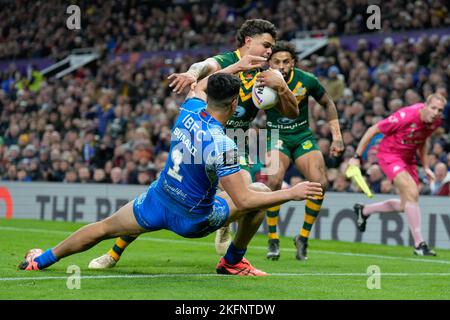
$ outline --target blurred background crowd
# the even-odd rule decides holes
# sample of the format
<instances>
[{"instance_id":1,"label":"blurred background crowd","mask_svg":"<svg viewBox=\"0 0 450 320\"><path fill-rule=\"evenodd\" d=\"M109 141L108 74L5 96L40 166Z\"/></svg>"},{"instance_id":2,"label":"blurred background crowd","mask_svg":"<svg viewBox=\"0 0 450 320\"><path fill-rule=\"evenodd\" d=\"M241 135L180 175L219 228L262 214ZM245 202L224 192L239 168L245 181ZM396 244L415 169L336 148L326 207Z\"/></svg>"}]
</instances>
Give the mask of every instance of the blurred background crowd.
<instances>
[{"instance_id":1,"label":"blurred background crowd","mask_svg":"<svg viewBox=\"0 0 450 320\"><path fill-rule=\"evenodd\" d=\"M155 179L165 163L170 144L170 130L184 96L171 93L166 76L174 72L185 72L190 65L207 56L187 55L174 59L157 54L138 64L113 57L118 54L138 51L175 50L194 48L227 46L233 49L236 30L246 19L259 17L272 21L278 27L279 39L291 40L298 31L324 29L332 39L325 48L297 62L299 67L316 75L335 101L339 113L341 128L346 148L341 158L334 158L329 155L331 136L324 108L310 99L310 126L315 133L328 168L329 190L343 192L358 191L344 175L348 160L353 156L357 144L367 128L402 107L421 102L431 93L437 92L449 99L450 81L450 35L425 36L413 41L407 38L397 41L387 35L379 47L370 46L366 40L360 39L355 50L344 49L335 36L367 32L364 18L367 1L350 0L314 1L230 1L225 4L218 1L199 1L192 4L157 1L80 1L83 17L81 31L68 32L64 22L67 16L55 13L65 11L65 2L52 1L6 1L0 13L0 60L48 57L57 60L63 58L74 48L94 47L103 54L101 59L60 79L44 79L37 69L24 75L12 64L0 73L0 179L7 181L28 181L89 182L123 184L148 184ZM450 27L450 14L444 1L383 1L382 32ZM421 170L421 194L450 194L441 187L450 182L450 105L446 105L444 124L433 138L428 154L437 179L432 184L427 184ZM371 188L375 193L395 193L392 184L386 179L377 163L375 145L364 154L364 170ZM285 182L291 184L301 180L299 173L292 167L286 175ZM254 123L255 127L264 127L265 115L261 111Z\"/></svg>"}]
</instances>

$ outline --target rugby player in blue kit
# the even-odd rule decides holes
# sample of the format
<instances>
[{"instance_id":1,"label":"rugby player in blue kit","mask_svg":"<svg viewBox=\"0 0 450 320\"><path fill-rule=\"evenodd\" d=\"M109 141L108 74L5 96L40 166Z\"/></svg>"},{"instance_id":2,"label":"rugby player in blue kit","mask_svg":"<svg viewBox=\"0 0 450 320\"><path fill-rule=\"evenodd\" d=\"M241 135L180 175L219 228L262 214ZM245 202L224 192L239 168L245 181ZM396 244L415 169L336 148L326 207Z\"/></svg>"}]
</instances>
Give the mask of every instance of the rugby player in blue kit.
<instances>
[{"instance_id":1,"label":"rugby player in blue kit","mask_svg":"<svg viewBox=\"0 0 450 320\"><path fill-rule=\"evenodd\" d=\"M316 195L321 195L322 190L319 183L307 182L300 183L289 189L270 192L269 188L260 183L246 184L239 166L237 145L225 135L224 125L233 114L237 106L240 83L238 78L230 74L216 73L208 78L205 98L207 102L194 97L186 100L181 107L179 116L173 128L171 147L167 162L158 180L152 183L148 190L121 208L111 216L103 220L84 226L56 246L45 251L33 249L28 252L18 268L24 270L40 270L48 267L67 256L87 250L103 240L126 235L134 235L164 229L170 230L185 238L201 238L234 221L238 221L237 232L225 255L220 260L216 267L217 273L224 274L256 276L264 276L266 273L253 267L244 256L248 245L264 219L264 209L292 200L312 199ZM219 180L224 191L215 195Z\"/></svg>"}]
</instances>

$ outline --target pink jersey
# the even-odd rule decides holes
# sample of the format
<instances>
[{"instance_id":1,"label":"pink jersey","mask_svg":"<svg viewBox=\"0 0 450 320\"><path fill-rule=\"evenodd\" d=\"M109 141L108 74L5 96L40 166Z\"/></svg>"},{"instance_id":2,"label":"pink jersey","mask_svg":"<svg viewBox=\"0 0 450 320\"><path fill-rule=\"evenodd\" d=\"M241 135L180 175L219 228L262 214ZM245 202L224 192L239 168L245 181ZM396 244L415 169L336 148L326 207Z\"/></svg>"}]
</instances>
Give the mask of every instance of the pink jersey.
<instances>
[{"instance_id":1,"label":"pink jersey","mask_svg":"<svg viewBox=\"0 0 450 320\"><path fill-rule=\"evenodd\" d=\"M441 124L441 118L436 119L433 123L427 124L420 119L420 111L424 106L423 102L415 105L402 108L387 118L379 122L378 126L380 130L384 135L380 143L378 157L391 157L400 158L406 161L415 163L415 158L416 152L423 144L426 140Z\"/></svg>"}]
</instances>

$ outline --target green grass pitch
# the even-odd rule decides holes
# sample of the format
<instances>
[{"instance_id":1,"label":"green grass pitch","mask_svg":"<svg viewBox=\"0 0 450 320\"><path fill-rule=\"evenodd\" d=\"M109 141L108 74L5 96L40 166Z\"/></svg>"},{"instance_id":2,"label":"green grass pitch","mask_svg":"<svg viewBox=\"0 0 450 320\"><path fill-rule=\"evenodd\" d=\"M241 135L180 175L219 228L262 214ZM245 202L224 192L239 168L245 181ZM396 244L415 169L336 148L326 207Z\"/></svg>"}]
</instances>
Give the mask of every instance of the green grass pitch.
<instances>
[{"instance_id":1,"label":"green grass pitch","mask_svg":"<svg viewBox=\"0 0 450 320\"><path fill-rule=\"evenodd\" d=\"M116 267L108 270L89 270L87 266L90 260L107 251L115 240L106 240L90 250L64 259L44 271L26 272L17 270L17 266L29 248L47 249L57 243L84 224L46 221L0 219L0 300L43 299L74 299L93 300L97 299L192 300L273 300L334 299L343 300L356 299L450 299L450 250L437 250L438 257L417 257L412 254L412 248L404 247L330 241L310 240L309 260L305 262L296 261L292 238L281 237L281 257L279 261L270 261L265 258L267 239L266 235L257 235L250 244L246 257L258 268L272 274L267 277L241 277L216 275L215 267L219 259L214 248L214 235L195 240L182 238L170 232L160 231L143 235L129 246ZM74 275L66 270L71 265L80 266L80 289L68 289L67 278ZM377 275L370 277L368 270L369 266L377 266L381 273L377 283Z\"/></svg>"}]
</instances>

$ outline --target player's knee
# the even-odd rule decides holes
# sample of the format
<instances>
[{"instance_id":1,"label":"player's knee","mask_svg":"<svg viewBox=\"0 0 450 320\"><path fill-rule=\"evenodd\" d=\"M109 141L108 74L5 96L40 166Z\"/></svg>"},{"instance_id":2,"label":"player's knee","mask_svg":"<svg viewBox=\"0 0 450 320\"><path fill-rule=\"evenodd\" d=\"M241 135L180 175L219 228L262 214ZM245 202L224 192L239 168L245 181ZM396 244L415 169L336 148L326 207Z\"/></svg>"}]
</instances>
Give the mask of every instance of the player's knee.
<instances>
[{"instance_id":1,"label":"player's knee","mask_svg":"<svg viewBox=\"0 0 450 320\"><path fill-rule=\"evenodd\" d=\"M410 188L405 194L405 198L403 202L405 203L408 202L418 202L419 194L417 188ZM402 209L404 209L403 207Z\"/></svg>"},{"instance_id":2,"label":"player's knee","mask_svg":"<svg viewBox=\"0 0 450 320\"><path fill-rule=\"evenodd\" d=\"M312 179L309 181L313 182L317 182L321 184L321 187L323 191L324 194L328 188L328 179L327 181L326 177L322 177L319 179Z\"/></svg>"},{"instance_id":3,"label":"player's knee","mask_svg":"<svg viewBox=\"0 0 450 320\"><path fill-rule=\"evenodd\" d=\"M417 191L414 191L410 193L409 197L409 201L414 202L418 202L419 195Z\"/></svg>"},{"instance_id":4,"label":"player's knee","mask_svg":"<svg viewBox=\"0 0 450 320\"><path fill-rule=\"evenodd\" d=\"M249 185L249 187L250 190L261 192L269 192L272 190L269 187L264 184L260 182L256 182Z\"/></svg>"},{"instance_id":5,"label":"player's knee","mask_svg":"<svg viewBox=\"0 0 450 320\"><path fill-rule=\"evenodd\" d=\"M321 181L319 181L321 185L323 192L324 194L328 188L328 180L326 179L321 179Z\"/></svg>"}]
</instances>

